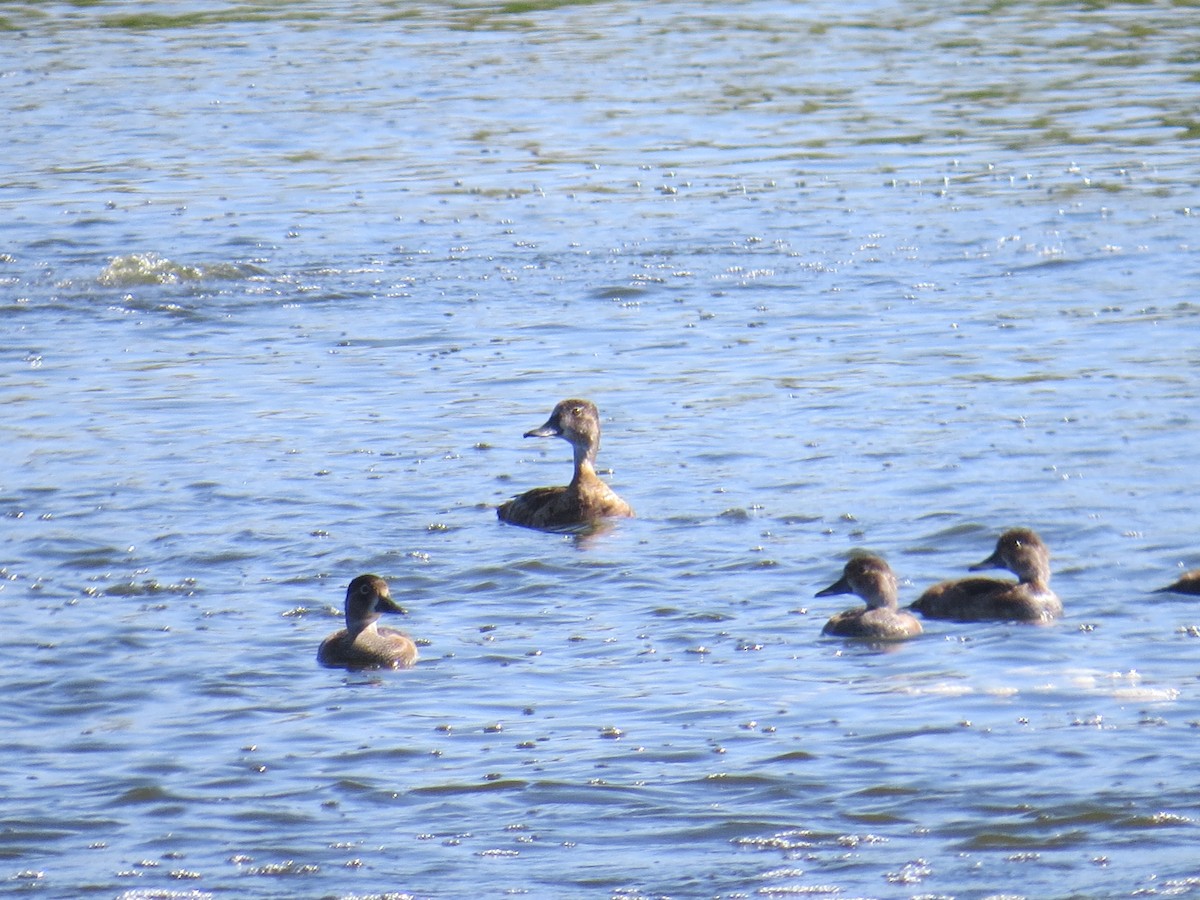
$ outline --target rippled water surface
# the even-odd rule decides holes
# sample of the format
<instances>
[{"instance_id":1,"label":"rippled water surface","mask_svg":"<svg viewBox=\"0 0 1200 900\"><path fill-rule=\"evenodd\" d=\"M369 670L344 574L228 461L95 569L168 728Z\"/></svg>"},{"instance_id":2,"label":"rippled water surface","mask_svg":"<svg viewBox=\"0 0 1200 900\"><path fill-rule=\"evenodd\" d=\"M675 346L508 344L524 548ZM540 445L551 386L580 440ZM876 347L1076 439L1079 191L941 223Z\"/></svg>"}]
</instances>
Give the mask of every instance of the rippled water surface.
<instances>
[{"instance_id":1,"label":"rippled water surface","mask_svg":"<svg viewBox=\"0 0 1200 900\"><path fill-rule=\"evenodd\" d=\"M4 726L0 735L0 893L39 896L776 897L1116 897L1200 895L1196 599L1149 592L1200 563L1194 504L1200 351L1200 130L1196 2L694 2L449 4L325 2L0 3L0 88L5 116L0 172L0 399L5 413L0 510ZM816 598L855 547L885 554L901 577L904 600L988 555L999 532L1015 524L1036 528L1051 546L1066 618L1050 628L928 622L925 636L889 653L821 638L821 625L850 598ZM517 491L569 477L569 447L520 437L567 395L594 398L605 420L600 467L640 516L585 539L499 525L493 507ZM423 649L414 671L354 674L317 667L316 644L338 625L345 583L368 570L387 577Z\"/></svg>"}]
</instances>

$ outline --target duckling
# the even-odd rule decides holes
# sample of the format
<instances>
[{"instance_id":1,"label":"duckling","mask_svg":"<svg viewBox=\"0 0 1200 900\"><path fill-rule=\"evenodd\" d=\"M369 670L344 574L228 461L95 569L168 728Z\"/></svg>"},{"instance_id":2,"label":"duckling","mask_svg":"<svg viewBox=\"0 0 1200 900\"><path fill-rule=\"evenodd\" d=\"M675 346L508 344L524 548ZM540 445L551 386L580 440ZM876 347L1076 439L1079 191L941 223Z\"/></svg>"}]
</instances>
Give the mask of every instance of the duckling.
<instances>
[{"instance_id":1,"label":"duckling","mask_svg":"<svg viewBox=\"0 0 1200 900\"><path fill-rule=\"evenodd\" d=\"M574 476L567 486L534 488L506 502L497 509L499 519L512 524L543 530L567 529L593 524L606 517L634 517L634 510L597 476L594 465L600 441L600 422L597 407L591 401L580 399L566 399L557 404L545 424L525 433L525 437L561 437L572 445L574 453Z\"/></svg>"},{"instance_id":2,"label":"duckling","mask_svg":"<svg viewBox=\"0 0 1200 900\"><path fill-rule=\"evenodd\" d=\"M944 581L927 589L911 607L926 617L962 621L997 620L1045 623L1059 617L1063 611L1062 603L1049 587L1050 575L1049 550L1037 534L1029 528L1010 529L1001 535L991 556L977 564L970 566L971 571L993 568L1007 568L1018 576L1019 581L974 577Z\"/></svg>"},{"instance_id":3,"label":"duckling","mask_svg":"<svg viewBox=\"0 0 1200 900\"><path fill-rule=\"evenodd\" d=\"M1170 585L1156 590L1155 593L1168 592L1193 595L1200 595L1200 569L1185 572L1180 578Z\"/></svg>"},{"instance_id":4,"label":"duckling","mask_svg":"<svg viewBox=\"0 0 1200 900\"><path fill-rule=\"evenodd\" d=\"M414 665L418 657L417 647L409 637L394 629L377 626L376 622L383 613L405 613L404 609L395 603L391 597L387 583L377 575L365 574L357 577L348 585L345 601L346 628L330 634L320 645L316 659L324 666L354 669L371 668L408 668Z\"/></svg>"},{"instance_id":5,"label":"duckling","mask_svg":"<svg viewBox=\"0 0 1200 900\"><path fill-rule=\"evenodd\" d=\"M855 607L834 615L824 626L822 635L865 639L877 641L900 641L920 635L923 629L918 619L909 612L898 608L898 592L897 579L886 561L876 556L863 555L852 558L845 564L842 576L838 581L817 593L816 597L853 593L866 601L866 607Z\"/></svg>"}]
</instances>

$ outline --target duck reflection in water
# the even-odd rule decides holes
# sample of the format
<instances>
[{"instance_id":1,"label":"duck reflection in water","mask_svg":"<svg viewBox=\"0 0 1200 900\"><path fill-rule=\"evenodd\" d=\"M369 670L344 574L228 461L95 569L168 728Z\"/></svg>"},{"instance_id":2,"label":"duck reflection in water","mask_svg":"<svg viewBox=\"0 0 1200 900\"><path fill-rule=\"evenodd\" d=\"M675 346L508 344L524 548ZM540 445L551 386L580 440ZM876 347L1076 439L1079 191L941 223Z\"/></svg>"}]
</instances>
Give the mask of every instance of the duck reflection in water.
<instances>
[{"instance_id":1,"label":"duck reflection in water","mask_svg":"<svg viewBox=\"0 0 1200 900\"><path fill-rule=\"evenodd\" d=\"M345 615L346 627L328 636L319 646L317 659L323 666L353 669L378 668L411 668L419 657L417 647L409 637L396 629L377 626L377 620L385 613L405 614L405 610L393 601L385 580L375 575L365 574L355 578L348 587L345 600Z\"/></svg>"},{"instance_id":2,"label":"duck reflection in water","mask_svg":"<svg viewBox=\"0 0 1200 900\"><path fill-rule=\"evenodd\" d=\"M1006 568L1018 576L1018 581L976 577L943 581L929 588L911 607L926 617L962 621L996 620L1047 623L1059 617L1063 611L1061 602L1049 587L1050 575L1049 550L1037 534L1029 528L1015 528L1002 533L991 556L969 568L973 571L992 568Z\"/></svg>"},{"instance_id":3,"label":"duck reflection in water","mask_svg":"<svg viewBox=\"0 0 1200 900\"><path fill-rule=\"evenodd\" d=\"M525 437L559 437L571 444L574 452L574 473L569 485L532 489L502 504L496 512L501 520L515 525L544 530L563 530L591 526L613 517L634 517L634 510L599 478L595 470L595 459L600 443L600 423L597 407L590 400L568 399L558 403L544 424L525 433Z\"/></svg>"},{"instance_id":4,"label":"duck reflection in water","mask_svg":"<svg viewBox=\"0 0 1200 900\"><path fill-rule=\"evenodd\" d=\"M898 589L897 580L888 563L878 556L864 554L855 556L845 564L842 576L838 581L817 593L816 597L854 593L866 602L866 606L853 608L837 614L828 620L822 631L824 635L876 641L900 641L920 635L923 630L919 620L909 612L898 607Z\"/></svg>"}]
</instances>

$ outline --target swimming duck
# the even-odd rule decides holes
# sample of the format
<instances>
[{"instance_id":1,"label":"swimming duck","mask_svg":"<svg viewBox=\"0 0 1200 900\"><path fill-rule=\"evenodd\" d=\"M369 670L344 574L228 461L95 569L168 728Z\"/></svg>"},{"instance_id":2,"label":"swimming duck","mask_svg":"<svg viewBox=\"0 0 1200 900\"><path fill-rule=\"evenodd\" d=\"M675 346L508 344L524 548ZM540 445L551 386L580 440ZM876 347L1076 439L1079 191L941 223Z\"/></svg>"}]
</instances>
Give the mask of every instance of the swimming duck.
<instances>
[{"instance_id":1,"label":"swimming duck","mask_svg":"<svg viewBox=\"0 0 1200 900\"><path fill-rule=\"evenodd\" d=\"M417 647L409 637L394 629L377 626L376 622L383 613L405 613L403 609L392 600L386 581L376 575L364 574L353 579L347 590L345 602L346 628L333 633L324 639L319 648L317 658L322 665L355 669L368 668L408 668L414 665L418 656Z\"/></svg>"},{"instance_id":2,"label":"swimming duck","mask_svg":"<svg viewBox=\"0 0 1200 900\"><path fill-rule=\"evenodd\" d=\"M597 407L591 401L580 399L566 399L557 404L545 424L525 433L525 437L561 437L572 445L574 453L574 476L567 486L534 488L504 503L497 510L499 519L512 524L544 530L571 528L595 523L605 517L634 517L634 510L600 479L594 468L595 458L600 442L600 422Z\"/></svg>"},{"instance_id":3,"label":"swimming duck","mask_svg":"<svg viewBox=\"0 0 1200 900\"><path fill-rule=\"evenodd\" d=\"M923 630L919 620L909 612L898 608L898 588L896 578L887 562L877 556L861 555L853 558L845 564L842 576L838 581L817 593L816 597L853 593L867 602L866 607L856 607L837 614L828 620L822 631L824 635L884 641L904 640L921 634Z\"/></svg>"},{"instance_id":4,"label":"swimming duck","mask_svg":"<svg viewBox=\"0 0 1200 900\"><path fill-rule=\"evenodd\" d=\"M1170 585L1159 589L1154 592L1169 592L1194 595L1200 594L1200 568L1186 572L1176 581Z\"/></svg>"},{"instance_id":5,"label":"swimming duck","mask_svg":"<svg viewBox=\"0 0 1200 900\"><path fill-rule=\"evenodd\" d=\"M911 607L926 617L965 621L988 620L1023 621L1045 623L1060 616L1063 610L1061 602L1049 587L1050 575L1049 550L1037 534L1029 528L1010 529L1001 535L991 556L977 564L970 566L971 571L992 568L1007 568L1018 576L1019 581L974 577L944 581L927 589Z\"/></svg>"}]
</instances>

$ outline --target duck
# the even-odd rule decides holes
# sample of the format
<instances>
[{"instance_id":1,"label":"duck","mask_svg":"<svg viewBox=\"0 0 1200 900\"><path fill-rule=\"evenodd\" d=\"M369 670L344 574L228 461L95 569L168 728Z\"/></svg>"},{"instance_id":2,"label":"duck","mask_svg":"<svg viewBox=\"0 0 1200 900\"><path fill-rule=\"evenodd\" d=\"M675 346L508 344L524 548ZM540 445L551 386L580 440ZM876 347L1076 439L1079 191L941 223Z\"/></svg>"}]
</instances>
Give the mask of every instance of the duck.
<instances>
[{"instance_id":1,"label":"duck","mask_svg":"<svg viewBox=\"0 0 1200 900\"><path fill-rule=\"evenodd\" d=\"M607 518L635 516L634 510L595 473L595 459L600 443L600 421L597 407L593 402L583 399L567 399L557 403L545 424L524 433L524 437L559 437L571 444L574 452L574 474L569 484L564 486L534 488L507 501L497 508L499 520L515 525L542 530L561 530L593 525Z\"/></svg>"},{"instance_id":2,"label":"duck","mask_svg":"<svg viewBox=\"0 0 1200 900\"><path fill-rule=\"evenodd\" d=\"M1036 532L1028 528L1015 528L1006 531L1001 535L991 556L968 568L973 571L995 568L1006 568L1018 576L1018 581L980 577L946 580L927 589L910 608L929 618L963 621L997 620L1047 623L1062 615L1063 608L1060 600L1049 587L1050 575L1049 550Z\"/></svg>"},{"instance_id":3,"label":"duck","mask_svg":"<svg viewBox=\"0 0 1200 900\"><path fill-rule=\"evenodd\" d=\"M848 609L831 617L822 630L822 635L881 641L899 641L915 637L923 633L922 623L911 613L898 607L898 589L896 577L887 562L877 555L857 555L845 564L841 578L830 586L817 592L815 596L820 597L853 593L866 601L867 606Z\"/></svg>"},{"instance_id":4,"label":"duck","mask_svg":"<svg viewBox=\"0 0 1200 900\"><path fill-rule=\"evenodd\" d=\"M418 659L418 650L413 640L401 632L391 628L377 626L377 620L385 613L406 613L392 598L386 581L377 575L365 574L352 579L347 589L345 601L345 615L346 627L327 636L318 647L317 659L323 666L353 669L382 668L404 669L412 667Z\"/></svg>"},{"instance_id":5,"label":"duck","mask_svg":"<svg viewBox=\"0 0 1200 900\"><path fill-rule=\"evenodd\" d=\"M1154 593L1161 593L1168 592L1193 595L1200 595L1200 569L1195 569L1185 573L1177 580L1171 584L1165 587L1157 589Z\"/></svg>"}]
</instances>

